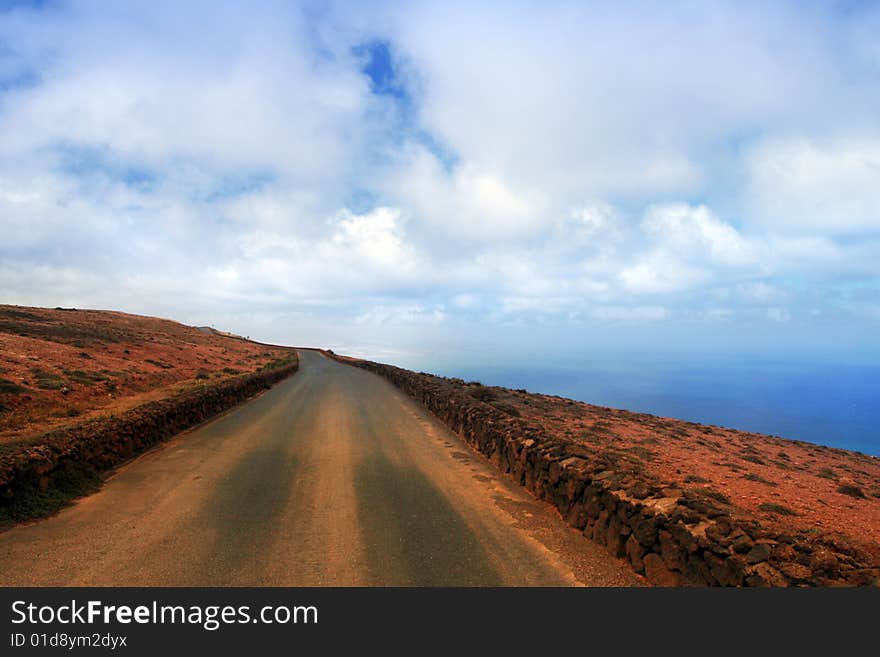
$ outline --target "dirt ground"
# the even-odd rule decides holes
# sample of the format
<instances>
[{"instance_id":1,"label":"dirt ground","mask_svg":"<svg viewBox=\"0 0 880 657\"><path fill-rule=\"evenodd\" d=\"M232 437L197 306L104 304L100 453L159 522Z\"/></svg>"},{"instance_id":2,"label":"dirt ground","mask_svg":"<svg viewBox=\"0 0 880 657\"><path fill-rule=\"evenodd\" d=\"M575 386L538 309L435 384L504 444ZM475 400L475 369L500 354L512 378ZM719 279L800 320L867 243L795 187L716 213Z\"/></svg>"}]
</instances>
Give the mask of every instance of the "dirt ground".
<instances>
[{"instance_id":1,"label":"dirt ground","mask_svg":"<svg viewBox=\"0 0 880 657\"><path fill-rule=\"evenodd\" d=\"M641 464L646 472L657 476L674 487L703 489L712 496L720 496L741 512L757 516L763 525L819 533L838 533L880 546L880 459L859 453L776 437L591 405L559 397L459 382L470 394L510 414L539 424L549 433L576 441L618 459L632 460Z\"/></svg>"},{"instance_id":2,"label":"dirt ground","mask_svg":"<svg viewBox=\"0 0 880 657\"><path fill-rule=\"evenodd\" d=\"M107 311L38 308L0 305L0 444L26 441L49 430L98 415L122 411L145 402L165 397L189 386L255 371L273 361L284 358L289 352L283 348L263 345L204 327L192 327L167 320Z\"/></svg>"}]
</instances>

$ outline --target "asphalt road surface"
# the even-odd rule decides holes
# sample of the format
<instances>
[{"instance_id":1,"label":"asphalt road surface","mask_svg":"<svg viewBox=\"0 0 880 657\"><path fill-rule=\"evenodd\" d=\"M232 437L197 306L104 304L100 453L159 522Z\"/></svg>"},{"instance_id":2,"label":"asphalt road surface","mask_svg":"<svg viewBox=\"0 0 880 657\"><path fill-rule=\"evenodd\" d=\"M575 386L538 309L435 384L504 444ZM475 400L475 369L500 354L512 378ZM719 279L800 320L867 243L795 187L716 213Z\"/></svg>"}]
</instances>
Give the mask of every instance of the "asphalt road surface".
<instances>
[{"instance_id":1,"label":"asphalt road surface","mask_svg":"<svg viewBox=\"0 0 880 657\"><path fill-rule=\"evenodd\" d=\"M82 499L50 518L0 532L0 585L261 586L342 585L637 585L641 581L622 563L566 525L549 505L537 501L502 475L425 410L377 375L327 359L315 351L301 350L301 370L262 395L197 428L180 435L119 469L97 493Z\"/></svg>"}]
</instances>

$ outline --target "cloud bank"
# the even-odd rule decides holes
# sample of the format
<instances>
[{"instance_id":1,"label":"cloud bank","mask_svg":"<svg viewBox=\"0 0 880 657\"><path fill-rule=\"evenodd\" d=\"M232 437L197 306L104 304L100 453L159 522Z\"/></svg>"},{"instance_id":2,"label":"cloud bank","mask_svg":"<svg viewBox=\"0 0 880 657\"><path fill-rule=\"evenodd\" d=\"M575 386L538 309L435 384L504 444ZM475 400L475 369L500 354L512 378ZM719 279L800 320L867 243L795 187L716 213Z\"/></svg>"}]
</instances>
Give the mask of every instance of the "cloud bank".
<instances>
[{"instance_id":1,"label":"cloud bank","mask_svg":"<svg viewBox=\"0 0 880 657\"><path fill-rule=\"evenodd\" d=\"M667 3L629 8L615 3L512 3L501 13L496 3L124 3L5 3L0 11L0 299L13 303L117 308L221 325L276 341L347 347L372 353L454 351L466 343L510 354L535 338L571 349L589 342L644 349L676 341L739 350L744 342L812 336L805 344L845 344L851 353L875 353L880 299L880 11L870 5L805 6L798 3Z\"/></svg>"}]
</instances>

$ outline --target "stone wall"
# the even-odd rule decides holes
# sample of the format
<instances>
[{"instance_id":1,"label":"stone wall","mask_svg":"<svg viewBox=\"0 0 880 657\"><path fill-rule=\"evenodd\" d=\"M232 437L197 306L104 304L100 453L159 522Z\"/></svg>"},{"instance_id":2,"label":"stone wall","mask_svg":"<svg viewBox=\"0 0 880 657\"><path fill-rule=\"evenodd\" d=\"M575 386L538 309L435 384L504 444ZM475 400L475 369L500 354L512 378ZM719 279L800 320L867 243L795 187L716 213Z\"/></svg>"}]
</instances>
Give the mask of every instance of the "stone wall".
<instances>
[{"instance_id":1,"label":"stone wall","mask_svg":"<svg viewBox=\"0 0 880 657\"><path fill-rule=\"evenodd\" d=\"M802 532L789 534L767 529L757 520L699 491L670 486L644 472L637 462L595 450L587 444L563 437L547 435L540 427L509 415L471 396L445 379L372 362L326 354L340 361L378 374L421 403L473 447L538 498L553 504L568 523L608 549L613 556L627 560L633 569L655 585L730 586L774 586L879 585L880 563L873 552L842 537L813 537Z\"/></svg>"},{"instance_id":2,"label":"stone wall","mask_svg":"<svg viewBox=\"0 0 880 657\"><path fill-rule=\"evenodd\" d=\"M296 372L298 368L298 358L283 366L212 383L207 383L165 399L146 403L115 416L104 417L49 432L37 439L18 445L3 445L0 454L0 514L13 520L29 516L27 498L52 491L53 486L69 480L72 474L92 476L114 466L151 446L228 409Z\"/></svg>"}]
</instances>

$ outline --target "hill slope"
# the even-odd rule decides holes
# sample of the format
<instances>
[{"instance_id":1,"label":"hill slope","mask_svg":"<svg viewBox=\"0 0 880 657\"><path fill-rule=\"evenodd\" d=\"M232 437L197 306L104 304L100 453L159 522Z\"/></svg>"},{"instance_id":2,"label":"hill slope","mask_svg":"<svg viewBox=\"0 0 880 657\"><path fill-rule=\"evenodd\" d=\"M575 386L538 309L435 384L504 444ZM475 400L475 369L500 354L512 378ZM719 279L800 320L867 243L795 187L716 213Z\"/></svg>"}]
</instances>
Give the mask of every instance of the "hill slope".
<instances>
[{"instance_id":1,"label":"hill slope","mask_svg":"<svg viewBox=\"0 0 880 657\"><path fill-rule=\"evenodd\" d=\"M290 354L290 349L263 345L211 329L192 327L168 320L107 311L39 308L0 305L0 444L26 441L50 430L96 416L124 411L145 402L164 398L199 383L220 381L237 375L255 371Z\"/></svg>"}]
</instances>

